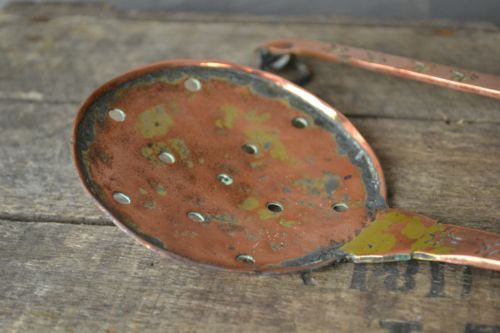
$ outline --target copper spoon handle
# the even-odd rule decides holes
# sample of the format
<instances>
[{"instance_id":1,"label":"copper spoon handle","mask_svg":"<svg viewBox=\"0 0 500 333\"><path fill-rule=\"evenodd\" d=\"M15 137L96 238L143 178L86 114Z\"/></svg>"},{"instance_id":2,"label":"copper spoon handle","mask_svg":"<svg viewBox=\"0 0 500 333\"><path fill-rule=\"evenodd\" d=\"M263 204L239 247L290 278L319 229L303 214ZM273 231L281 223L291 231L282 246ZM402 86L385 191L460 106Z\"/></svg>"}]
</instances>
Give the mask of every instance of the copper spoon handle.
<instances>
[{"instance_id":1,"label":"copper spoon handle","mask_svg":"<svg viewBox=\"0 0 500 333\"><path fill-rule=\"evenodd\" d=\"M261 47L276 55L287 54L304 55L338 63L344 63L374 71L428 83L462 91L500 99L500 77L443 65L420 61L409 58L358 48L342 45L311 40L291 39L281 39L266 43Z\"/></svg>"},{"instance_id":2,"label":"copper spoon handle","mask_svg":"<svg viewBox=\"0 0 500 333\"><path fill-rule=\"evenodd\" d=\"M500 271L500 235L488 232L446 224L442 224L425 216L396 209L386 209L378 212L374 220L369 223L354 239L343 245L341 249L355 262L370 262L403 261L414 259L435 261L474 266L482 268Z\"/></svg>"}]
</instances>

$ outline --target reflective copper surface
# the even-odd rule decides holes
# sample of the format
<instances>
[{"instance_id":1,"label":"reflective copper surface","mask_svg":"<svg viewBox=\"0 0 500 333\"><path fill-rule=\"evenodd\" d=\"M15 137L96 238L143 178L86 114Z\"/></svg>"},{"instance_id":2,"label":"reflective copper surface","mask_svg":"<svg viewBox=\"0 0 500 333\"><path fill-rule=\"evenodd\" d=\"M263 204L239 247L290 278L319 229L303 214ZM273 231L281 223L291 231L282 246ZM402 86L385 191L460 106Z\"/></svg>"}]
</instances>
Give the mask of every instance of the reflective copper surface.
<instances>
[{"instance_id":1,"label":"reflective copper surface","mask_svg":"<svg viewBox=\"0 0 500 333\"><path fill-rule=\"evenodd\" d=\"M116 223L136 236L149 246L205 264L232 269L258 271L284 271L301 269L317 262L324 264L339 257L338 248L362 229L375 209L385 205L385 189L380 167L371 149L346 118L307 92L275 76L248 68L219 62L180 61L163 63L130 72L106 84L90 97L82 107L75 125L75 155L77 166L87 188L105 210L111 213ZM241 254L254 257L255 263L238 260ZM305 127L296 125L297 116L304 121ZM254 146L257 151L253 155L245 145ZM119 118L120 111L126 115Z\"/></svg>"},{"instance_id":2,"label":"reflective copper surface","mask_svg":"<svg viewBox=\"0 0 500 333\"><path fill-rule=\"evenodd\" d=\"M372 261L423 259L448 261L498 269L498 236L459 228L445 227L427 218L387 209L383 174L376 156L361 135L343 115L308 92L275 75L242 66L216 61L179 60L162 62L131 71L108 82L93 93L81 107L74 125L74 160L85 188L119 227L153 250L208 266L241 271L284 272L316 268L337 260ZM482 245L480 238L488 238Z\"/></svg>"},{"instance_id":3,"label":"reflective copper surface","mask_svg":"<svg viewBox=\"0 0 500 333\"><path fill-rule=\"evenodd\" d=\"M379 211L375 219L354 239L343 246L342 250L349 254L350 258L356 262L369 262L402 261L413 259L436 261L475 266L489 269L500 270L500 238L497 234L441 223L419 214L393 209L384 209Z\"/></svg>"}]
</instances>

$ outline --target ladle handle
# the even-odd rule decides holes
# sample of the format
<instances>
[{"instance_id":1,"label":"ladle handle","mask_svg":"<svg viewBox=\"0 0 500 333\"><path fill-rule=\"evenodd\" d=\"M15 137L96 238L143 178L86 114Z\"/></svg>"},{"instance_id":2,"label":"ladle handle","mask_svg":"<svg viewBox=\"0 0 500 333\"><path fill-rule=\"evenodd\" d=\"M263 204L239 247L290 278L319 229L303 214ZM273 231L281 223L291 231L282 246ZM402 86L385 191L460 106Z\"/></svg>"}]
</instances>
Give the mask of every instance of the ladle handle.
<instances>
[{"instance_id":1,"label":"ladle handle","mask_svg":"<svg viewBox=\"0 0 500 333\"><path fill-rule=\"evenodd\" d=\"M374 220L369 223L354 239L343 245L342 250L355 262L369 262L402 261L413 259L426 260L473 266L500 271L500 235L488 232L441 223L419 214L411 213L396 209L386 209L378 212Z\"/></svg>"},{"instance_id":2,"label":"ladle handle","mask_svg":"<svg viewBox=\"0 0 500 333\"><path fill-rule=\"evenodd\" d=\"M447 66L379 52L337 44L311 40L293 39L283 39L269 42L261 47L274 55L289 54L308 56L338 63L344 63L374 71L424 82L466 92L487 96L500 99L500 77L468 70Z\"/></svg>"}]
</instances>

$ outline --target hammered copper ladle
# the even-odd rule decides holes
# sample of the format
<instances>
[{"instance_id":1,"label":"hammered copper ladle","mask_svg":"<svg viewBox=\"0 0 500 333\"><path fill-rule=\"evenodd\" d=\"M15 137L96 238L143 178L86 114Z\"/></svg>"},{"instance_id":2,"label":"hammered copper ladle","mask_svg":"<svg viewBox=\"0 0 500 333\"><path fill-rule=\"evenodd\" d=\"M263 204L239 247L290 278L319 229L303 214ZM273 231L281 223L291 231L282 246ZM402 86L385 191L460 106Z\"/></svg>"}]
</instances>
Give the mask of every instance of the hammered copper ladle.
<instances>
[{"instance_id":1,"label":"hammered copper ladle","mask_svg":"<svg viewBox=\"0 0 500 333\"><path fill-rule=\"evenodd\" d=\"M439 223L421 215L387 207L384 177L378 160L369 145L346 117L310 93L281 77L248 67L213 60L172 60L158 63L130 71L103 85L86 100L76 117L73 136L74 161L85 188L118 226L150 249L205 265L239 271L284 272L312 269L340 260L359 262L400 261L418 259L464 264L500 270L500 237L496 234Z\"/></svg>"}]
</instances>

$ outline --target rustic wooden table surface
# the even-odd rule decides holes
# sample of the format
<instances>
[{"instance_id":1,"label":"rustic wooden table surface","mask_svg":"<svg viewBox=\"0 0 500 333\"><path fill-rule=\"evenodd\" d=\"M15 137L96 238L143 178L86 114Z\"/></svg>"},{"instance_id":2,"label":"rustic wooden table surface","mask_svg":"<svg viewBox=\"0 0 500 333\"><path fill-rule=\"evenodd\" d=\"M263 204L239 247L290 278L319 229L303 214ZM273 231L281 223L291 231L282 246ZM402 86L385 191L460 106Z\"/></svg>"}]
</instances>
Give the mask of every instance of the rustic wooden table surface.
<instances>
[{"instance_id":1,"label":"rustic wooden table surface","mask_svg":"<svg viewBox=\"0 0 500 333\"><path fill-rule=\"evenodd\" d=\"M37 5L17 5L0 12L0 327L2 332L122 332L126 331L233 332L361 332L369 330L376 332L500 332L500 273L468 267L417 262L365 265L341 264L310 273L264 276L217 272L158 257L118 230L93 204L80 187L69 153L71 125L79 103L101 83L132 67L168 58L217 58L249 65L255 64L253 51L259 43L272 38L297 36L344 43L500 75L500 29L486 25L413 24L401 25L373 23L363 24L331 19L302 19L118 13L106 7ZM311 62L318 76L307 88L346 114L373 146L386 173L390 205L423 213L444 222L500 233L500 101L461 93L338 65Z\"/></svg>"}]
</instances>

